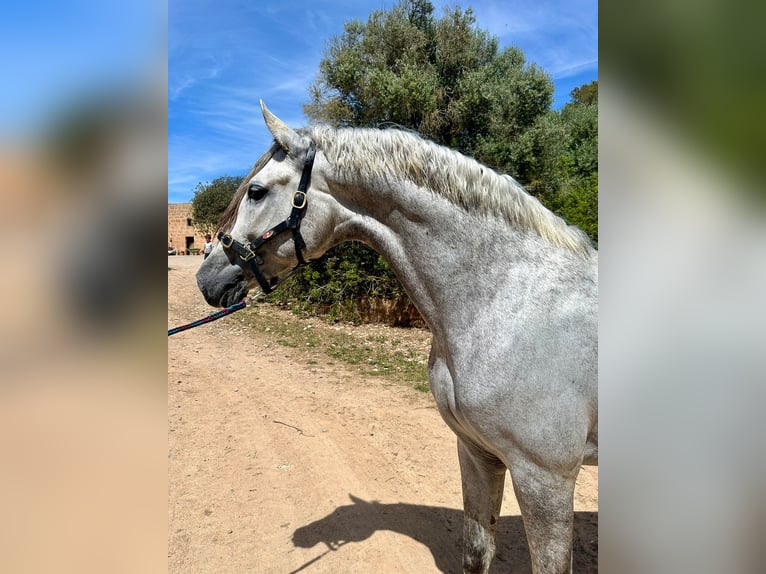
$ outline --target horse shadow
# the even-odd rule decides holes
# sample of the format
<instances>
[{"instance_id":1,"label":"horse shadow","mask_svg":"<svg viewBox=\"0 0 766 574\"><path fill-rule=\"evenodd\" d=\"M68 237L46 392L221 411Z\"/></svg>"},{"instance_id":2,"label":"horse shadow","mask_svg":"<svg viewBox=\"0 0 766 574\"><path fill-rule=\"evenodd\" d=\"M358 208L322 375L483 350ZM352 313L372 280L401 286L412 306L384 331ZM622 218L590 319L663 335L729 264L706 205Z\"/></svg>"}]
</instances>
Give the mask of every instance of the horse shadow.
<instances>
[{"instance_id":1,"label":"horse shadow","mask_svg":"<svg viewBox=\"0 0 766 574\"><path fill-rule=\"evenodd\" d=\"M439 571L445 574L461 574L463 511L451 508L397 503L385 504L374 501L369 502L349 494L352 504L335 508L331 514L295 530L292 539L294 546L302 548L310 548L320 543L326 546L326 551L291 573L296 574L320 559L330 551L337 551L345 544L364 541L378 531L387 530L404 534L429 548ZM515 574L531 574L531 564L523 522L520 516L501 516L498 525L496 554L489 574L498 574L511 568ZM597 572L598 512L576 512L574 523L573 556L573 571L584 573Z\"/></svg>"}]
</instances>

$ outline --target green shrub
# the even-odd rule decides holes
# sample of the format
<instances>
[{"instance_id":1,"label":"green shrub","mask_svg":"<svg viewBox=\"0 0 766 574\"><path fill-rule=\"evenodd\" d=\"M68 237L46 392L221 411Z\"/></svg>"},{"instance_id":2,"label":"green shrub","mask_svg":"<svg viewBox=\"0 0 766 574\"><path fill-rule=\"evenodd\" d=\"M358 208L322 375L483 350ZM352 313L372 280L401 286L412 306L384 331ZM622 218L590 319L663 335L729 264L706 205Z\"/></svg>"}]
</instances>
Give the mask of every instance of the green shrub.
<instances>
[{"instance_id":1,"label":"green shrub","mask_svg":"<svg viewBox=\"0 0 766 574\"><path fill-rule=\"evenodd\" d=\"M392 300L407 298L406 294L389 266L381 256L367 246L357 242L348 242L332 248L323 258L310 264L297 272L279 289L269 297L272 302L288 306L299 311L325 314L329 320L343 320L356 321L360 320L358 302L363 298L382 298Z\"/></svg>"},{"instance_id":2,"label":"green shrub","mask_svg":"<svg viewBox=\"0 0 766 574\"><path fill-rule=\"evenodd\" d=\"M593 173L581 183L574 186L572 190L562 196L556 197L551 208L570 224L575 225L587 234L597 246L598 240L598 173Z\"/></svg>"}]
</instances>

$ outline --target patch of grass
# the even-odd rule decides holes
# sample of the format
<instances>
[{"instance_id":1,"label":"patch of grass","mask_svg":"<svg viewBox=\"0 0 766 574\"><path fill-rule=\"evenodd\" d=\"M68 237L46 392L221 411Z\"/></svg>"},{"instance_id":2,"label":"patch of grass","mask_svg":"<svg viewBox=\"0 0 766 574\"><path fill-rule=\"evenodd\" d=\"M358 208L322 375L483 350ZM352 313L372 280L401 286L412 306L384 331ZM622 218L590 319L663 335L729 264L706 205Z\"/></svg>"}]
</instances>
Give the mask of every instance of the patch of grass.
<instances>
[{"instance_id":1,"label":"patch of grass","mask_svg":"<svg viewBox=\"0 0 766 574\"><path fill-rule=\"evenodd\" d=\"M267 304L261 304L237 316L247 325L274 338L275 342L283 346L312 353L309 364L318 364L315 353L320 352L329 359L326 364L333 367L335 361L353 366L362 374L368 376L381 376L397 382L412 384L417 390L428 391L427 378L427 353L410 346L399 338L390 338L380 333L364 334L363 329L355 329L350 332L338 330L336 325L309 323L292 313L274 312L275 308Z\"/></svg>"},{"instance_id":2,"label":"patch of grass","mask_svg":"<svg viewBox=\"0 0 766 574\"><path fill-rule=\"evenodd\" d=\"M352 365L359 365L372 362L370 350L362 347L352 340L339 340L336 338L335 342L330 343L325 349L326 354L331 357L342 361Z\"/></svg>"}]
</instances>

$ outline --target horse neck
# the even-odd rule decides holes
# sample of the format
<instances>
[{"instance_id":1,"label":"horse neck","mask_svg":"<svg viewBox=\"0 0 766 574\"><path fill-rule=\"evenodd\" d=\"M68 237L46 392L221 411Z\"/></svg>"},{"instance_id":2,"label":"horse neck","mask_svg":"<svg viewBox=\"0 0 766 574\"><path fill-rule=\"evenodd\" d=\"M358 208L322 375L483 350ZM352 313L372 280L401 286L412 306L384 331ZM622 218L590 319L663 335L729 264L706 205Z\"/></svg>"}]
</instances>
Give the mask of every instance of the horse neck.
<instances>
[{"instance_id":1,"label":"horse neck","mask_svg":"<svg viewBox=\"0 0 766 574\"><path fill-rule=\"evenodd\" d=\"M353 214L340 228L341 240L359 240L374 248L388 261L410 297L434 332L458 329L475 315L477 308L496 297L498 289L507 284L515 268L524 268L525 272L511 279L517 285L527 275L531 278L535 275L526 271L532 261L538 264L545 259L543 241L526 230L518 230L500 218L469 213L439 195L406 182L383 186L373 186L338 184L334 192L341 204Z\"/></svg>"}]
</instances>

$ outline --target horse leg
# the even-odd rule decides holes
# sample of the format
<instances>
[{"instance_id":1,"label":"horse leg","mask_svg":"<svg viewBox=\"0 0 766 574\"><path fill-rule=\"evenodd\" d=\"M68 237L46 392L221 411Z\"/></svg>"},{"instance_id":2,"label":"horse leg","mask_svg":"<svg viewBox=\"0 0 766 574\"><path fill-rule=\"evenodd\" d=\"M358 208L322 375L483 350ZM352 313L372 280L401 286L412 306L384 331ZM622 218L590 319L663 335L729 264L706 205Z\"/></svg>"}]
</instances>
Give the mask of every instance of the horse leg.
<instances>
[{"instance_id":1,"label":"horse leg","mask_svg":"<svg viewBox=\"0 0 766 574\"><path fill-rule=\"evenodd\" d=\"M464 574L487 574L495 552L495 541L497 525L502 501L506 467L497 457L463 440L458 437L458 451L461 474L464 506L463 547L463 566Z\"/></svg>"},{"instance_id":2,"label":"horse leg","mask_svg":"<svg viewBox=\"0 0 766 574\"><path fill-rule=\"evenodd\" d=\"M530 552L533 574L562 574L571 572L573 521L573 499L577 471L571 476L549 471L526 459L513 461L510 470L515 493L521 510Z\"/></svg>"}]
</instances>

